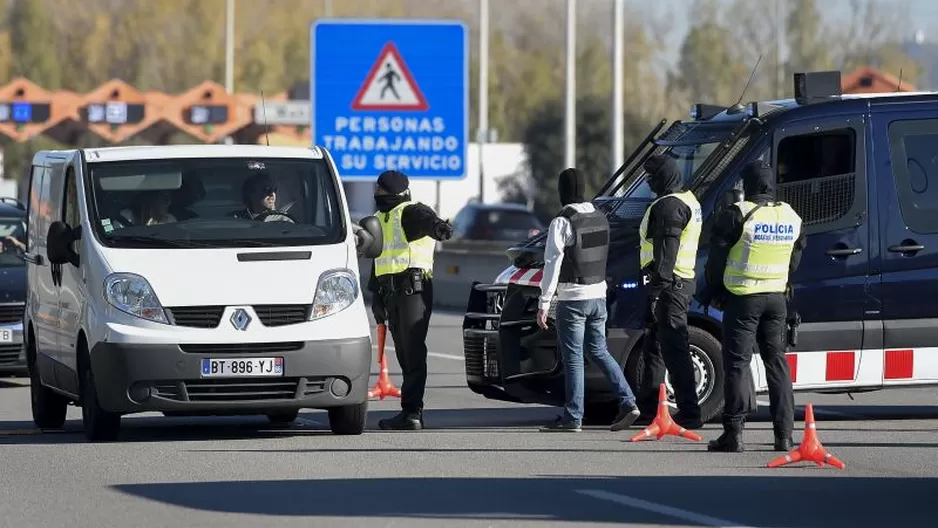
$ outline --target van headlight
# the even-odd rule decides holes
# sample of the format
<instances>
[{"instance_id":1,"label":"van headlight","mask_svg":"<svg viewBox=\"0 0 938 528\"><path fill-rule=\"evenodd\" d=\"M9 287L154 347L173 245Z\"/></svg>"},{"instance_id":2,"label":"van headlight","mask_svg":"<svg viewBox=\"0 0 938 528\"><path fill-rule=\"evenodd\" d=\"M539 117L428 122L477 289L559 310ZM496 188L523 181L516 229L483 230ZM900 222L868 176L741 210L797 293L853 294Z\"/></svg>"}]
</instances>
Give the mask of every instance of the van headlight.
<instances>
[{"instance_id":1,"label":"van headlight","mask_svg":"<svg viewBox=\"0 0 938 528\"><path fill-rule=\"evenodd\" d=\"M128 273L113 273L106 278L104 287L105 299L116 309L133 316L155 322L168 324L168 320L161 304L147 280L141 276Z\"/></svg>"},{"instance_id":2,"label":"van headlight","mask_svg":"<svg viewBox=\"0 0 938 528\"><path fill-rule=\"evenodd\" d=\"M357 277L352 270L342 270L326 271L319 279L309 320L316 320L339 312L350 306L357 299L359 290Z\"/></svg>"}]
</instances>

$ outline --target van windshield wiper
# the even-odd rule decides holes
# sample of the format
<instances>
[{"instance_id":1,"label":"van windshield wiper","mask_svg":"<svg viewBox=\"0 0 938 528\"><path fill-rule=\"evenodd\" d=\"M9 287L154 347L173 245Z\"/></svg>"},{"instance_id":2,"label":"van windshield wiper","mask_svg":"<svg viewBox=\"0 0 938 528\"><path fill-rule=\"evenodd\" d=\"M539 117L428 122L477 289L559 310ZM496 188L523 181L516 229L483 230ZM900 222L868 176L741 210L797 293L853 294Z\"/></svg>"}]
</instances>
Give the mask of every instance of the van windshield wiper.
<instances>
[{"instance_id":1,"label":"van windshield wiper","mask_svg":"<svg viewBox=\"0 0 938 528\"><path fill-rule=\"evenodd\" d=\"M111 235L107 239L118 242L129 242L146 244L152 247L198 248L215 248L219 246L207 243L180 239L171 239L148 236L136 235Z\"/></svg>"}]
</instances>

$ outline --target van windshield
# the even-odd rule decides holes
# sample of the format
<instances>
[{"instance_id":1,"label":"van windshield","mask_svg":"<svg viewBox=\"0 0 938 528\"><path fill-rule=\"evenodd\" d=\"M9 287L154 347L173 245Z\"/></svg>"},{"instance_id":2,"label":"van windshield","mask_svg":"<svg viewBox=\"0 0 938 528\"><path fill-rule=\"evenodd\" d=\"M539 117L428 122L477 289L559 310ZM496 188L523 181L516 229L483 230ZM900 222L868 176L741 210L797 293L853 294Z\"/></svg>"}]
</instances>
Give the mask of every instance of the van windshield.
<instances>
[{"instance_id":1,"label":"van windshield","mask_svg":"<svg viewBox=\"0 0 938 528\"><path fill-rule=\"evenodd\" d=\"M25 266L25 262L22 258L23 251L25 247L25 238L26 226L23 218L15 217L0 217L0 268L4 268Z\"/></svg>"},{"instance_id":2,"label":"van windshield","mask_svg":"<svg viewBox=\"0 0 938 528\"><path fill-rule=\"evenodd\" d=\"M698 169L723 140L729 137L738 125L738 121L710 122L677 122L654 141L656 146L652 153L668 155L676 161L683 174L684 189L690 188ZM655 197L645 180L645 172L639 163L627 182L614 196L649 200Z\"/></svg>"},{"instance_id":3,"label":"van windshield","mask_svg":"<svg viewBox=\"0 0 938 528\"><path fill-rule=\"evenodd\" d=\"M185 158L181 159L139 160L89 164L93 200L92 221L101 242L110 247L247 247L321 245L341 242L345 237L342 210L332 174L325 160L277 158Z\"/></svg>"}]
</instances>

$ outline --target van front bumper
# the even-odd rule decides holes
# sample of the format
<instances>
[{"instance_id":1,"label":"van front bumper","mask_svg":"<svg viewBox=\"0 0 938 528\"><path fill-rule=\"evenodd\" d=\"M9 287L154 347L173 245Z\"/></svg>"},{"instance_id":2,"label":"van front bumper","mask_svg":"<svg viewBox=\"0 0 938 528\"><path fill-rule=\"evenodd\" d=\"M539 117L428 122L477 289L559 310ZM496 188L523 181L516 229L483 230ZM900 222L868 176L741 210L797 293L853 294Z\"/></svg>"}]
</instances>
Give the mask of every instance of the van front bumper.
<instances>
[{"instance_id":1,"label":"van front bumper","mask_svg":"<svg viewBox=\"0 0 938 528\"><path fill-rule=\"evenodd\" d=\"M367 337L348 339L282 343L172 345L154 344L99 343L92 348L90 356L100 405L104 410L128 414L147 411L189 413L245 414L281 412L305 408L326 408L359 404L366 401L372 355L371 340ZM202 361L206 358L228 359L283 358L283 375L275 377L202 377Z\"/></svg>"},{"instance_id":2,"label":"van front bumper","mask_svg":"<svg viewBox=\"0 0 938 528\"><path fill-rule=\"evenodd\" d=\"M11 336L12 341L8 341L0 342L0 373L4 373L25 374L27 365L26 364L25 350L23 346L23 326L21 320L14 323L0 323L0 332L7 333Z\"/></svg>"}]
</instances>

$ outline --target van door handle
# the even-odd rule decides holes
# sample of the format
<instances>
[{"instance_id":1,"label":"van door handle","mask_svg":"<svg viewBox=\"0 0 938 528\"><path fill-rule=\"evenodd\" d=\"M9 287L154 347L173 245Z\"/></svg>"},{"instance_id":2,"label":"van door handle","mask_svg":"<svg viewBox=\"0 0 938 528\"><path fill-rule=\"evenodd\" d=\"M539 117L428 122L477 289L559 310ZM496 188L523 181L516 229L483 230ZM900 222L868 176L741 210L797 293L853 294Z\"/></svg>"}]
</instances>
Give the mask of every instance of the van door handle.
<instances>
[{"instance_id":1,"label":"van door handle","mask_svg":"<svg viewBox=\"0 0 938 528\"><path fill-rule=\"evenodd\" d=\"M837 249L831 249L827 251L827 255L832 256L849 256L859 254L863 251L861 248L839 248Z\"/></svg>"},{"instance_id":2,"label":"van door handle","mask_svg":"<svg viewBox=\"0 0 938 528\"><path fill-rule=\"evenodd\" d=\"M896 253L916 253L926 248L923 245L915 243L914 241L903 241L903 244L897 245L893 245L888 247L888 251Z\"/></svg>"},{"instance_id":3,"label":"van door handle","mask_svg":"<svg viewBox=\"0 0 938 528\"><path fill-rule=\"evenodd\" d=\"M43 261L42 256L38 254L28 253L24 253L22 256L23 260L29 263L36 265L42 265Z\"/></svg>"}]
</instances>

